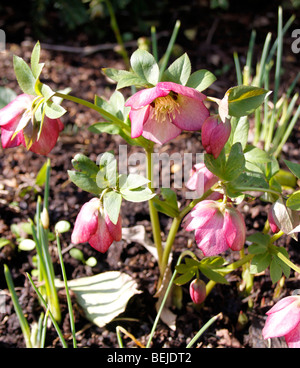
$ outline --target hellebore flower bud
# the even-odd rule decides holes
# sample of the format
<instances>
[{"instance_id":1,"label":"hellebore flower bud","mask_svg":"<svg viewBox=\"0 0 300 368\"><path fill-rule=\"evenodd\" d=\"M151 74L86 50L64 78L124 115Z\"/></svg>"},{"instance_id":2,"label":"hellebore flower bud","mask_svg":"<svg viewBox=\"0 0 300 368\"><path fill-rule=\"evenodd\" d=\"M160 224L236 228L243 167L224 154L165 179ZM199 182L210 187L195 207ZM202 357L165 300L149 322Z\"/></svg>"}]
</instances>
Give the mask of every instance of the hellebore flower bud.
<instances>
[{"instance_id":1,"label":"hellebore flower bud","mask_svg":"<svg viewBox=\"0 0 300 368\"><path fill-rule=\"evenodd\" d=\"M195 304L200 304L205 300L206 296L206 286L203 280L199 279L194 279L190 284L189 290L190 296L192 300Z\"/></svg>"},{"instance_id":2,"label":"hellebore flower bud","mask_svg":"<svg viewBox=\"0 0 300 368\"><path fill-rule=\"evenodd\" d=\"M101 207L100 199L94 198L83 205L76 219L71 238L73 244L77 244L87 242L94 248L100 252L105 253L113 242L114 241L120 241L122 237L122 220L120 215L117 224L113 224L108 216Z\"/></svg>"},{"instance_id":3,"label":"hellebore flower bud","mask_svg":"<svg viewBox=\"0 0 300 368\"><path fill-rule=\"evenodd\" d=\"M293 295L291 296L285 297L278 302L266 313L268 317L267 318L265 325L262 331L262 334L265 339L284 336L288 347L293 348L300 348L300 295Z\"/></svg>"},{"instance_id":4,"label":"hellebore flower bud","mask_svg":"<svg viewBox=\"0 0 300 368\"><path fill-rule=\"evenodd\" d=\"M268 212L268 219L270 227L273 233L277 233L280 230L276 223L275 219L274 219L272 207L271 207Z\"/></svg>"},{"instance_id":5,"label":"hellebore flower bud","mask_svg":"<svg viewBox=\"0 0 300 368\"><path fill-rule=\"evenodd\" d=\"M207 153L212 154L215 159L219 156L224 146L229 138L231 131L231 125L229 120L225 120L225 122L220 121L215 117L211 116L206 119L203 124L202 129L202 144Z\"/></svg>"},{"instance_id":6,"label":"hellebore flower bud","mask_svg":"<svg viewBox=\"0 0 300 368\"><path fill-rule=\"evenodd\" d=\"M197 245L202 251L205 256L213 256L223 252L230 248L235 251L241 250L244 246L246 235L246 226L242 215L232 204L227 202L226 204L207 199L199 202L183 220L183 227L188 231L195 231L195 238Z\"/></svg>"}]
</instances>

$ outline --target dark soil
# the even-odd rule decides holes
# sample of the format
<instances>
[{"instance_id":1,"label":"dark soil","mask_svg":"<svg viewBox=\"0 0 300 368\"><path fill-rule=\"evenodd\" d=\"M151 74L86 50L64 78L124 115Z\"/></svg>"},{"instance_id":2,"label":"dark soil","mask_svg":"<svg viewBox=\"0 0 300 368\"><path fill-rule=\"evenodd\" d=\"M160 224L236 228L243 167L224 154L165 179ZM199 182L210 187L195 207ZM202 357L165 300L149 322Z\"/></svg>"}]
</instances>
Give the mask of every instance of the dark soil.
<instances>
[{"instance_id":1,"label":"dark soil","mask_svg":"<svg viewBox=\"0 0 300 368\"><path fill-rule=\"evenodd\" d=\"M275 288L267 272L256 277L253 290L253 308L248 308L248 299L237 290L241 279L239 271L229 277L230 285L216 285L201 310L195 310L190 301L187 286L183 287L182 309L172 309L177 316L175 332L160 322L153 339L153 347L182 348L212 316L222 312L222 318L215 322L201 338L199 347L246 348L267 347L267 342L262 339L261 332L265 318L265 312L273 305ZM240 2L234 2L229 11L211 11L206 7L199 10L176 7L176 1L169 22L182 18L182 29L196 28L197 37L190 41L181 30L177 43L190 55L194 70L204 68L216 73L219 79L207 93L216 97L222 97L227 89L236 84L236 79L232 55L235 50L241 55L246 55L251 28L257 28L257 44L254 55L261 51L264 39L268 31L276 32L277 4L253 7L239 6ZM92 196L75 187L68 179L67 170L72 169L71 160L80 151L95 161L98 155L108 150L114 150L117 155L119 144L125 144L123 139L106 134L96 135L87 131L87 127L98 120L99 116L79 106L66 102L67 114L62 118L65 128L56 146L50 155L52 171L51 176L50 211L51 227L59 220L66 219L73 225L80 208ZM118 322L136 337L142 344L146 343L156 315L154 296L158 279L157 263L141 244L122 241L111 246L106 254L99 254L87 244L75 246L83 251L85 259L91 256L97 257L97 265L92 268L72 258L66 250L63 257L69 279L87 276L110 270L119 270L133 276L142 292L131 300L125 313ZM43 192L38 188L32 189L37 173L45 162L45 158L19 147L7 150L0 149L0 234L15 244L16 240L10 226L34 217L37 196ZM71 87L73 95L92 101L95 94L109 98L115 87L100 73L103 67L124 68L122 60L112 49L86 56L76 53L43 49L41 58L46 64L41 79L55 89ZM32 258L36 252L18 251L17 247L6 246L0 250L0 289L6 293L6 314L0 314L0 347L20 348L25 346L18 320L8 293L3 272L3 264L9 265L22 308L30 324L36 320L42 310L25 274L33 269ZM6 51L0 53L1 86L7 86L19 93L12 66L12 55L16 54L28 60L35 41L30 25L26 21L22 28L27 39L13 40L13 30L9 33ZM114 321L101 329L86 320L74 298L74 307L78 347L118 347ZM144 225L150 237L152 236L147 203L134 204L127 202L122 205L123 227ZM249 234L262 229L267 215L267 205L257 200L253 203L242 206ZM163 148L170 153L175 152L203 152L198 133L186 133ZM290 51L291 39L288 34L285 38L284 69L285 77L281 86L282 90L289 85L299 71L299 57ZM180 229L174 245L174 263L182 251L188 247L201 257L192 235ZM299 126L296 127L283 153L283 158L299 160ZM63 318L61 328L72 347L68 312L65 293L61 291L59 295ZM300 264L299 243L289 238L283 238L281 242L287 249L293 262ZM279 297L287 296L299 286L299 276L292 272L282 289ZM44 42L83 46L90 41L80 34L64 43L53 35ZM47 331L46 347L61 347L55 330L51 325ZM61 273L54 241L51 251L56 274L60 279ZM171 220L162 214L161 219L162 231L166 234L171 224ZM62 236L62 247L65 251L70 245L70 232ZM242 327L237 320L241 313L247 314L248 322ZM272 347L285 347L283 339L274 339ZM128 338L124 338L125 347L136 347L135 343ZM169 37L161 37L161 44L167 43ZM137 148L128 147L128 154L135 152ZM236 256L229 253L224 255L229 260ZM19 20L8 24L12 28L18 24ZM287 10L283 13L286 20L291 11ZM139 322L125 321L132 316ZM298 27L300 18L296 18L294 28ZM172 26L164 25L170 34ZM183 195L178 192L179 198L183 200Z\"/></svg>"}]
</instances>

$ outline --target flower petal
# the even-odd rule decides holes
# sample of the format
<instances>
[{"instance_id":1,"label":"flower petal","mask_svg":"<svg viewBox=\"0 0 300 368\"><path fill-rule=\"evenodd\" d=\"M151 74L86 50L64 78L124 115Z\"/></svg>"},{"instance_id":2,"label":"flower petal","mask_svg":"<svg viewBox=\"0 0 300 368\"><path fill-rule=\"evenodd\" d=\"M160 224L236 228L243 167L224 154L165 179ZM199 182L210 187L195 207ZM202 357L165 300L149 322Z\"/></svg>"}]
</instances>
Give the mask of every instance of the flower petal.
<instances>
[{"instance_id":1,"label":"flower petal","mask_svg":"<svg viewBox=\"0 0 300 368\"><path fill-rule=\"evenodd\" d=\"M170 91L161 89L157 86L156 87L143 89L137 92L133 95L126 101L125 106L129 106L134 109L139 109L148 105L152 102L157 98L159 97L163 97L169 94L169 92Z\"/></svg>"},{"instance_id":2,"label":"flower petal","mask_svg":"<svg viewBox=\"0 0 300 368\"><path fill-rule=\"evenodd\" d=\"M172 91L180 95L188 97L192 99L197 100L201 102L205 100L206 96L200 92L193 88L184 86L173 82L160 82L155 86L161 90L164 90L169 93L171 91Z\"/></svg>"},{"instance_id":3,"label":"flower petal","mask_svg":"<svg viewBox=\"0 0 300 368\"><path fill-rule=\"evenodd\" d=\"M157 120L153 118L152 117L152 113L144 125L143 130L143 134L142 134L145 138L150 140L161 145L175 138L181 133L181 129L178 128L168 120L167 119L161 122L157 122Z\"/></svg>"},{"instance_id":4,"label":"flower petal","mask_svg":"<svg viewBox=\"0 0 300 368\"><path fill-rule=\"evenodd\" d=\"M132 138L136 138L142 135L143 131L143 127L149 116L150 109L149 105L139 109L131 109L129 115L131 122L131 136Z\"/></svg>"},{"instance_id":5,"label":"flower petal","mask_svg":"<svg viewBox=\"0 0 300 368\"><path fill-rule=\"evenodd\" d=\"M33 101L34 97L26 94L22 94L18 96L12 101L7 105L0 110L0 126L4 126L8 124L13 120L22 115L25 110L30 109L32 101ZM18 120L19 121L14 121L16 122L20 121Z\"/></svg>"},{"instance_id":6,"label":"flower petal","mask_svg":"<svg viewBox=\"0 0 300 368\"><path fill-rule=\"evenodd\" d=\"M72 243L75 244L83 243L89 241L90 237L97 231L98 223L99 211L99 207L100 203L98 198L93 198L88 202L83 205L78 215L77 216L71 238Z\"/></svg>"},{"instance_id":7,"label":"flower petal","mask_svg":"<svg viewBox=\"0 0 300 368\"><path fill-rule=\"evenodd\" d=\"M115 241L120 241L122 238L122 218L123 217L119 216L117 224L113 224L109 218L109 217L106 213L105 219L108 230L110 234Z\"/></svg>"},{"instance_id":8,"label":"flower petal","mask_svg":"<svg viewBox=\"0 0 300 368\"><path fill-rule=\"evenodd\" d=\"M89 242L89 243L93 248L102 253L105 253L113 242L115 240L114 239L108 230L108 228L105 219L100 215L99 214L98 226L96 232L90 237Z\"/></svg>"},{"instance_id":9,"label":"flower petal","mask_svg":"<svg viewBox=\"0 0 300 368\"><path fill-rule=\"evenodd\" d=\"M193 98L181 95L178 95L176 101L179 105L179 110L175 112L175 117L172 122L179 128L183 130L192 131L200 130L204 122L209 116L209 112L203 103L203 102Z\"/></svg>"},{"instance_id":10,"label":"flower petal","mask_svg":"<svg viewBox=\"0 0 300 368\"><path fill-rule=\"evenodd\" d=\"M298 325L298 326L288 333L285 337L285 339L289 348L300 348L300 321Z\"/></svg>"}]
</instances>

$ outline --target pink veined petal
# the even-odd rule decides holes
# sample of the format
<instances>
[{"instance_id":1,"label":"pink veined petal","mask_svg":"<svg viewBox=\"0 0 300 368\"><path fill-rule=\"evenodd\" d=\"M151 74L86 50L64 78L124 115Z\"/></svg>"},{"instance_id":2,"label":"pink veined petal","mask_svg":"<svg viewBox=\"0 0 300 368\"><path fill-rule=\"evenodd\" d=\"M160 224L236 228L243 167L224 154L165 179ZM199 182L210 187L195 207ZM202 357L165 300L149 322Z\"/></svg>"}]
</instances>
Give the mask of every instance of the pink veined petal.
<instances>
[{"instance_id":1,"label":"pink veined petal","mask_svg":"<svg viewBox=\"0 0 300 368\"><path fill-rule=\"evenodd\" d=\"M99 199L95 198L86 203L82 206L78 215L77 216L71 238L72 243L75 244L83 243L89 241L90 237L97 231L98 224L99 206Z\"/></svg>"},{"instance_id":2,"label":"pink veined petal","mask_svg":"<svg viewBox=\"0 0 300 368\"><path fill-rule=\"evenodd\" d=\"M213 130L210 141L210 148L214 158L217 158L220 154L224 146L229 138L231 131L231 126L230 122L226 119L225 123L221 123Z\"/></svg>"},{"instance_id":3,"label":"pink veined petal","mask_svg":"<svg viewBox=\"0 0 300 368\"><path fill-rule=\"evenodd\" d=\"M105 219L108 230L110 234L115 241L120 241L122 238L122 218L123 217L119 216L117 224L113 224L109 218L109 217L106 213Z\"/></svg>"},{"instance_id":4,"label":"pink veined petal","mask_svg":"<svg viewBox=\"0 0 300 368\"><path fill-rule=\"evenodd\" d=\"M104 217L102 217L99 213L98 226L96 232L90 237L89 242L89 243L93 248L102 253L105 253L113 242L114 240L108 229L106 222Z\"/></svg>"},{"instance_id":5,"label":"pink veined petal","mask_svg":"<svg viewBox=\"0 0 300 368\"><path fill-rule=\"evenodd\" d=\"M175 138L181 133L181 129L178 128L168 120L163 121L161 122L157 122L157 120L152 118L151 115L150 115L143 128L143 137L161 145Z\"/></svg>"},{"instance_id":6,"label":"pink veined petal","mask_svg":"<svg viewBox=\"0 0 300 368\"><path fill-rule=\"evenodd\" d=\"M157 86L156 86L152 88L147 88L139 91L137 92L133 95L126 101L125 106L129 106L134 109L139 109L148 105L156 99L156 98L161 97L167 96L169 93L169 91L161 89Z\"/></svg>"},{"instance_id":7,"label":"pink veined petal","mask_svg":"<svg viewBox=\"0 0 300 368\"><path fill-rule=\"evenodd\" d=\"M285 304L285 307L275 312L271 313L271 309L268 313L268 316L264 327L262 332L264 339L275 337L285 336L297 327L299 323L300 319L300 309L297 302L292 302L294 303Z\"/></svg>"},{"instance_id":8,"label":"pink veined petal","mask_svg":"<svg viewBox=\"0 0 300 368\"><path fill-rule=\"evenodd\" d=\"M206 98L206 96L200 92L193 88L184 86L173 82L160 82L155 86L161 90L164 90L169 93L171 91L172 91L180 95L188 97L192 99L197 100L203 102Z\"/></svg>"},{"instance_id":9,"label":"pink veined petal","mask_svg":"<svg viewBox=\"0 0 300 368\"><path fill-rule=\"evenodd\" d=\"M14 133L14 131L12 130L6 130L5 127L2 127L1 130L1 139L2 147L5 148L12 148L18 146L23 143L23 137L22 132L18 133L14 138L15 139L11 139Z\"/></svg>"},{"instance_id":10,"label":"pink veined petal","mask_svg":"<svg viewBox=\"0 0 300 368\"><path fill-rule=\"evenodd\" d=\"M224 238L223 229L223 218L222 214L218 214L220 215L216 215L200 229L196 229L195 234L195 238L198 246L201 250L205 256L213 256L222 253L228 249L228 246Z\"/></svg>"},{"instance_id":11,"label":"pink veined petal","mask_svg":"<svg viewBox=\"0 0 300 368\"><path fill-rule=\"evenodd\" d=\"M244 246L246 238L246 229L243 217L238 210L234 209L226 209L224 216L224 223L223 227L224 233L225 238L228 245L233 251L241 250Z\"/></svg>"},{"instance_id":12,"label":"pink veined petal","mask_svg":"<svg viewBox=\"0 0 300 368\"><path fill-rule=\"evenodd\" d=\"M186 231L191 231L204 227L207 222L211 220L214 215L216 214L217 210L216 208L212 208L208 207L208 208L196 214L192 213L194 212L189 213L183 221L183 226Z\"/></svg>"},{"instance_id":13,"label":"pink veined petal","mask_svg":"<svg viewBox=\"0 0 300 368\"><path fill-rule=\"evenodd\" d=\"M179 105L179 110L175 112L175 117L172 122L179 128L183 130L189 131L193 131L200 130L204 122L209 116L209 112L203 103L203 102L193 98L181 95L178 95L176 101Z\"/></svg>"},{"instance_id":14,"label":"pink veined petal","mask_svg":"<svg viewBox=\"0 0 300 368\"><path fill-rule=\"evenodd\" d=\"M204 121L202 128L201 138L203 147L207 150L207 147L210 146L212 133L216 127L217 127L218 123L217 119L215 117L211 116Z\"/></svg>"},{"instance_id":15,"label":"pink veined petal","mask_svg":"<svg viewBox=\"0 0 300 368\"><path fill-rule=\"evenodd\" d=\"M134 109L132 108L129 114L129 115L131 122L131 136L132 138L136 138L142 135L143 131L143 127L149 116L150 109L149 105L139 109Z\"/></svg>"},{"instance_id":16,"label":"pink veined petal","mask_svg":"<svg viewBox=\"0 0 300 368\"><path fill-rule=\"evenodd\" d=\"M286 335L285 334L285 339L289 348L300 348L300 321L297 327L296 327Z\"/></svg>"},{"instance_id":17,"label":"pink veined petal","mask_svg":"<svg viewBox=\"0 0 300 368\"><path fill-rule=\"evenodd\" d=\"M278 312L283 309L289 306L294 303L300 303L300 296L294 295L286 297L285 297L278 301L271 309L266 312L267 315L274 314L272 313ZM300 320L300 315L299 318Z\"/></svg>"},{"instance_id":18,"label":"pink veined petal","mask_svg":"<svg viewBox=\"0 0 300 368\"><path fill-rule=\"evenodd\" d=\"M57 141L61 127L60 122L59 124L59 119L50 119L46 117L45 117L43 125L41 134L38 140L31 145L30 150L31 151L41 155L47 155L54 147Z\"/></svg>"},{"instance_id":19,"label":"pink veined petal","mask_svg":"<svg viewBox=\"0 0 300 368\"><path fill-rule=\"evenodd\" d=\"M12 101L7 105L0 110L0 126L4 126L7 124L11 123L11 120L15 119L21 115L23 114L23 113L26 109L30 109L32 101L34 97L26 94L22 94L18 96Z\"/></svg>"}]
</instances>

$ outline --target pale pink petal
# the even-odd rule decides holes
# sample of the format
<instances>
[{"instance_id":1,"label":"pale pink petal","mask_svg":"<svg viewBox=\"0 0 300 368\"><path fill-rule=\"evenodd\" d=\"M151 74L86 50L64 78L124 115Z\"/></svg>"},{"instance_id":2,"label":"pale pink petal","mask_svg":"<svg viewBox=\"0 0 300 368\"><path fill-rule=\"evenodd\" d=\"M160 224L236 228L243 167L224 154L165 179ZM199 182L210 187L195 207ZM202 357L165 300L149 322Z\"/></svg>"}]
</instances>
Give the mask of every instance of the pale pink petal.
<instances>
[{"instance_id":1,"label":"pale pink petal","mask_svg":"<svg viewBox=\"0 0 300 368\"><path fill-rule=\"evenodd\" d=\"M179 110L175 112L175 116L173 120L173 124L174 124L179 128L183 130L189 131L193 131L200 130L204 122L209 116L209 111L205 106L202 101L185 96L179 94L176 101L179 105Z\"/></svg>"},{"instance_id":2,"label":"pale pink petal","mask_svg":"<svg viewBox=\"0 0 300 368\"><path fill-rule=\"evenodd\" d=\"M161 90L164 90L169 93L171 91L172 91L180 95L188 97L192 99L197 100L201 102L205 100L206 96L200 92L193 88L184 86L173 82L160 82L155 86Z\"/></svg>"},{"instance_id":3,"label":"pale pink petal","mask_svg":"<svg viewBox=\"0 0 300 368\"><path fill-rule=\"evenodd\" d=\"M291 299L285 301L285 299L294 297L287 297L278 302L278 306L275 305L268 313L268 316L264 327L262 332L264 339L276 337L284 336L288 334L298 326L300 321L300 316L299 297L296 302Z\"/></svg>"},{"instance_id":4,"label":"pale pink petal","mask_svg":"<svg viewBox=\"0 0 300 368\"><path fill-rule=\"evenodd\" d=\"M3 126L1 129L1 139L2 147L5 148L12 148L18 146L23 143L23 136L22 132L18 133L14 138L15 139L11 139L14 133L14 130L6 130Z\"/></svg>"},{"instance_id":5,"label":"pale pink petal","mask_svg":"<svg viewBox=\"0 0 300 368\"><path fill-rule=\"evenodd\" d=\"M183 221L182 225L186 231L192 231L203 227L207 222L211 220L212 217L216 214L217 210L216 208L209 207L198 213L192 212L191 212L187 215Z\"/></svg>"},{"instance_id":6,"label":"pale pink petal","mask_svg":"<svg viewBox=\"0 0 300 368\"><path fill-rule=\"evenodd\" d=\"M209 154L211 153L211 149L210 145L211 143L211 139L212 133L216 127L217 127L218 123L217 119L215 117L211 116L212 117L207 118L203 124L202 129L201 136L202 144L205 149Z\"/></svg>"},{"instance_id":7,"label":"pale pink petal","mask_svg":"<svg viewBox=\"0 0 300 368\"><path fill-rule=\"evenodd\" d=\"M163 97L169 94L169 91L168 91L161 89L157 86L156 87L144 89L139 91L133 95L126 101L125 106L129 106L134 109L139 109L148 105L152 102L157 98L159 97Z\"/></svg>"},{"instance_id":8,"label":"pale pink petal","mask_svg":"<svg viewBox=\"0 0 300 368\"><path fill-rule=\"evenodd\" d=\"M18 96L12 101L7 105L0 110L0 126L4 126L11 123L11 120L15 119L23 114L24 111L31 108L31 104L35 96L31 96L26 94L22 94ZM17 122L19 121L14 121Z\"/></svg>"},{"instance_id":9,"label":"pale pink petal","mask_svg":"<svg viewBox=\"0 0 300 368\"><path fill-rule=\"evenodd\" d=\"M228 140L230 136L231 132L231 125L229 121L230 120L226 120L225 123L221 123L213 130L210 141L210 145L211 153L213 154L214 158L217 158L220 154L224 146Z\"/></svg>"},{"instance_id":10,"label":"pale pink petal","mask_svg":"<svg viewBox=\"0 0 300 368\"><path fill-rule=\"evenodd\" d=\"M77 216L71 238L72 243L75 244L83 243L89 241L90 237L96 232L98 227L99 207L99 199L94 198L83 205L78 215Z\"/></svg>"},{"instance_id":11,"label":"pale pink petal","mask_svg":"<svg viewBox=\"0 0 300 368\"><path fill-rule=\"evenodd\" d=\"M131 136L132 138L136 138L142 135L143 131L143 127L149 116L150 109L149 105L139 109L131 109L129 115L131 122Z\"/></svg>"},{"instance_id":12,"label":"pale pink petal","mask_svg":"<svg viewBox=\"0 0 300 368\"><path fill-rule=\"evenodd\" d=\"M285 339L289 348L300 348L300 320L299 323L297 327L296 327L285 336Z\"/></svg>"},{"instance_id":13,"label":"pale pink petal","mask_svg":"<svg viewBox=\"0 0 300 368\"><path fill-rule=\"evenodd\" d=\"M175 138L181 133L181 129L178 128L168 120L167 119L161 122L159 122L155 119L150 116L149 117L145 124L144 123L143 133L143 137L161 145Z\"/></svg>"}]
</instances>

